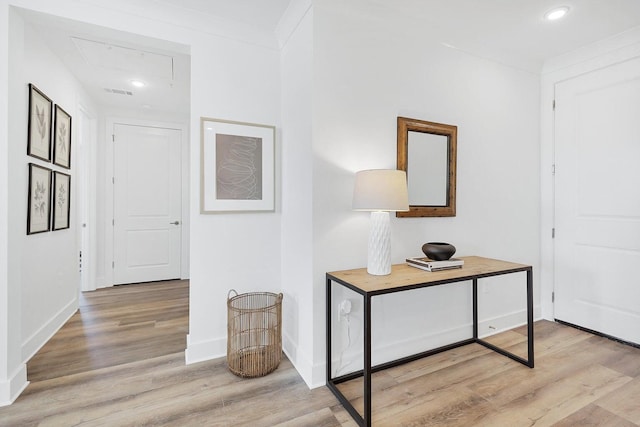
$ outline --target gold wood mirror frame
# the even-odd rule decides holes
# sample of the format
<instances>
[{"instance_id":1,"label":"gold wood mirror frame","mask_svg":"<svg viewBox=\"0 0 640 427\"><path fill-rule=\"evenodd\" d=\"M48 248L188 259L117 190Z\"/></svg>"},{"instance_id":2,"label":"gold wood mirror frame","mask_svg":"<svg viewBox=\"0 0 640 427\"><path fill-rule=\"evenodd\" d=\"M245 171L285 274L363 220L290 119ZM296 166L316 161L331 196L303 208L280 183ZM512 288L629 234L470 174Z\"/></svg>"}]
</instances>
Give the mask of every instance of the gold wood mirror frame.
<instances>
[{"instance_id":1,"label":"gold wood mirror frame","mask_svg":"<svg viewBox=\"0 0 640 427\"><path fill-rule=\"evenodd\" d=\"M397 169L406 171L409 191L409 204L410 210L406 212L396 212L396 217L443 217L456 216L456 168L457 146L457 126L437 123L402 117L397 117Z\"/></svg>"}]
</instances>

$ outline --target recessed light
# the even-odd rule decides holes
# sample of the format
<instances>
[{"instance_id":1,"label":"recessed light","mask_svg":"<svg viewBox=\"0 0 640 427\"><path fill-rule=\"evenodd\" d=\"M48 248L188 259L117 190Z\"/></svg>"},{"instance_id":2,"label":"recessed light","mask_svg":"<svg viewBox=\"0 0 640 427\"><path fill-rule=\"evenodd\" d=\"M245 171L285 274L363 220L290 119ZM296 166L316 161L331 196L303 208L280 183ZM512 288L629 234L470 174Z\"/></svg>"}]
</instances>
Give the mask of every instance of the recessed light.
<instances>
[{"instance_id":1,"label":"recessed light","mask_svg":"<svg viewBox=\"0 0 640 427\"><path fill-rule=\"evenodd\" d=\"M544 14L544 19L550 21L557 20L565 16L569 11L569 7L567 6L562 6L550 10Z\"/></svg>"},{"instance_id":2,"label":"recessed light","mask_svg":"<svg viewBox=\"0 0 640 427\"><path fill-rule=\"evenodd\" d=\"M143 81L139 80L131 80L130 82L132 86L139 88L146 86L146 85Z\"/></svg>"}]
</instances>

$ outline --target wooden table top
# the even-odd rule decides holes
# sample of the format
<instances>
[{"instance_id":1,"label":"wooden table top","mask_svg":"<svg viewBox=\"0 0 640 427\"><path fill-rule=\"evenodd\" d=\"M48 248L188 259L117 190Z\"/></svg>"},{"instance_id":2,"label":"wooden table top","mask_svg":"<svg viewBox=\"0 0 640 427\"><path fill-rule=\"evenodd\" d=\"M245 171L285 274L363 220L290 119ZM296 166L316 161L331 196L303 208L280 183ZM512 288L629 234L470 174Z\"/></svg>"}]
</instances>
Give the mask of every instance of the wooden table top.
<instances>
[{"instance_id":1,"label":"wooden table top","mask_svg":"<svg viewBox=\"0 0 640 427\"><path fill-rule=\"evenodd\" d=\"M370 275L365 268L330 272L326 274L328 278L337 280L365 293L381 293L392 292L400 288L418 286L418 285L427 286L463 280L513 272L530 270L532 266L477 256L455 257L465 261L462 268L430 272L403 264L392 265L392 274L382 276Z\"/></svg>"}]
</instances>

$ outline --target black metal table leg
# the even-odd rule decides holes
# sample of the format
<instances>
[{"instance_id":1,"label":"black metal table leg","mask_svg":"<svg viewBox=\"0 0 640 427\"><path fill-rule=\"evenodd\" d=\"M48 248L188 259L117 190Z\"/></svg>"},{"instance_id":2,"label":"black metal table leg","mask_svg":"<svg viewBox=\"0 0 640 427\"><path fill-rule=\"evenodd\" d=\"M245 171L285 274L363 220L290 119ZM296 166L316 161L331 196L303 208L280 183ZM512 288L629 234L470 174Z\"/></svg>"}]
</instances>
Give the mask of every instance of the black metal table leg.
<instances>
[{"instance_id":1,"label":"black metal table leg","mask_svg":"<svg viewBox=\"0 0 640 427\"><path fill-rule=\"evenodd\" d=\"M474 312L474 341L494 351L510 358L530 368L534 368L534 349L533 345L534 341L533 331L534 327L533 320L533 292L532 269L526 270L527 276L527 336L528 350L527 359L523 358L488 342L482 339L478 338L477 323L477 279L474 278L473 290L474 296L473 306Z\"/></svg>"},{"instance_id":2,"label":"black metal table leg","mask_svg":"<svg viewBox=\"0 0 640 427\"><path fill-rule=\"evenodd\" d=\"M473 308L472 306L473 314L473 339L476 340L478 339L478 285L478 281L475 277L472 284L472 290Z\"/></svg>"},{"instance_id":3,"label":"black metal table leg","mask_svg":"<svg viewBox=\"0 0 640 427\"><path fill-rule=\"evenodd\" d=\"M533 273L531 268L527 272L527 322L528 326L527 330L528 340L528 365L530 368L534 368L534 337L533 314Z\"/></svg>"},{"instance_id":4,"label":"black metal table leg","mask_svg":"<svg viewBox=\"0 0 640 427\"><path fill-rule=\"evenodd\" d=\"M331 356L332 358L331 334L332 330L331 325L331 299L332 295L331 280L327 278L326 281L326 378L327 384L330 383L332 377L331 374Z\"/></svg>"},{"instance_id":5,"label":"black metal table leg","mask_svg":"<svg viewBox=\"0 0 640 427\"><path fill-rule=\"evenodd\" d=\"M371 417L372 413L371 402L372 398L371 393L371 368L372 364L371 355L371 297L365 294L363 298L364 302L364 372L364 414L363 412L364 424L366 427L370 427L372 422Z\"/></svg>"}]
</instances>

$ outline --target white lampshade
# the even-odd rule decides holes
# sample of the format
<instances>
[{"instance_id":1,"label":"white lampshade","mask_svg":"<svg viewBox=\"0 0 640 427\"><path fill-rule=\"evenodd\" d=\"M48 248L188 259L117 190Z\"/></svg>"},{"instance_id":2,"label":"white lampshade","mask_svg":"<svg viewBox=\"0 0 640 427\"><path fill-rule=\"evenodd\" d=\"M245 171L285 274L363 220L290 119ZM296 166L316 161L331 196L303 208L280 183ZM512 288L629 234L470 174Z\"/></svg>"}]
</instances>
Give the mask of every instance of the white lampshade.
<instances>
[{"instance_id":1,"label":"white lampshade","mask_svg":"<svg viewBox=\"0 0 640 427\"><path fill-rule=\"evenodd\" d=\"M371 211L371 225L369 239L367 272L373 275L386 275L391 273L391 244L389 211L409 211L406 172L397 170L365 170L356 173L353 200L353 210Z\"/></svg>"},{"instance_id":2,"label":"white lampshade","mask_svg":"<svg viewBox=\"0 0 640 427\"><path fill-rule=\"evenodd\" d=\"M375 170L364 170L356 173L355 183L353 197L353 209L364 211L409 211L406 171L377 169Z\"/></svg>"}]
</instances>

